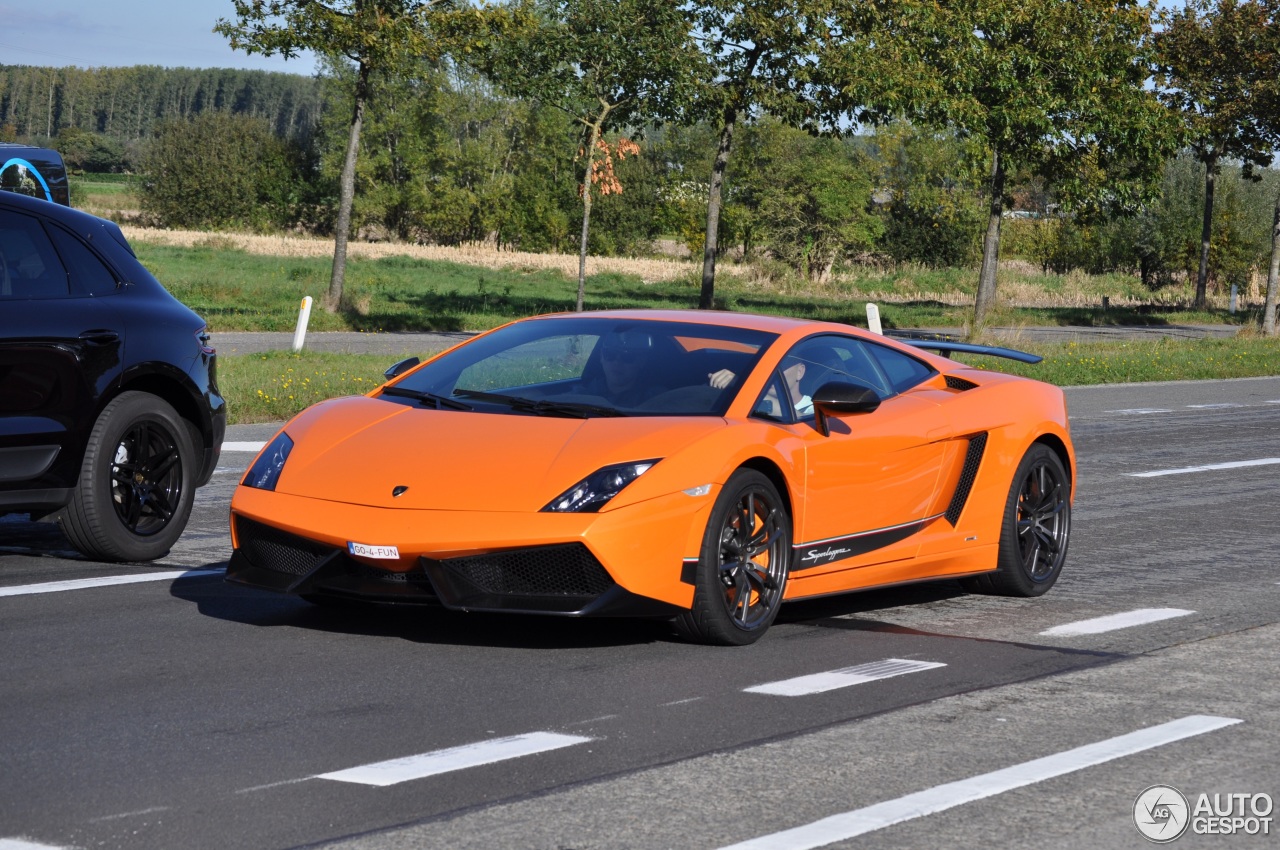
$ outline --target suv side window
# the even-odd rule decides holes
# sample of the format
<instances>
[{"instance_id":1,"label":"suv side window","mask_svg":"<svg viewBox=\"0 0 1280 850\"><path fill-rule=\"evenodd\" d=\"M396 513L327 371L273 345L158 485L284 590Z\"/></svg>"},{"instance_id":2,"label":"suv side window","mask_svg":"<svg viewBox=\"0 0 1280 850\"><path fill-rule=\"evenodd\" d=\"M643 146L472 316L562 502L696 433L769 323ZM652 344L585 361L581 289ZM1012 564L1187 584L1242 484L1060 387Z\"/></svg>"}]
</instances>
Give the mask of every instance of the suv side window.
<instances>
[{"instance_id":1,"label":"suv side window","mask_svg":"<svg viewBox=\"0 0 1280 850\"><path fill-rule=\"evenodd\" d=\"M70 293L67 273L44 228L37 218L10 211L0 211L0 299L40 299L69 297Z\"/></svg>"},{"instance_id":2,"label":"suv side window","mask_svg":"<svg viewBox=\"0 0 1280 850\"><path fill-rule=\"evenodd\" d=\"M51 224L47 230L70 274L71 285L76 294L98 296L113 293L117 287L117 277L89 247L78 238L59 226Z\"/></svg>"}]
</instances>

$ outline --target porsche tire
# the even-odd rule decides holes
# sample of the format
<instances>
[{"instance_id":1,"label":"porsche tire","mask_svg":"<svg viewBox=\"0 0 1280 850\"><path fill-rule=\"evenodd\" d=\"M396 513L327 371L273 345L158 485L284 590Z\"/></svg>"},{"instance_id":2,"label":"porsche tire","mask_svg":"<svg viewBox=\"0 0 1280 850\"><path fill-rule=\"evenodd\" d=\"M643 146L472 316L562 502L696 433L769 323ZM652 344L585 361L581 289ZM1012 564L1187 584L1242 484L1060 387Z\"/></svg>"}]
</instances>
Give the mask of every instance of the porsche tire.
<instances>
[{"instance_id":1,"label":"porsche tire","mask_svg":"<svg viewBox=\"0 0 1280 850\"><path fill-rule=\"evenodd\" d=\"M73 546L85 556L104 561L151 561L166 554L184 529L192 509L196 474L196 455L188 427L169 404L149 393L129 391L112 400L103 410L92 429L72 499L58 514L58 523Z\"/></svg>"},{"instance_id":2,"label":"porsche tire","mask_svg":"<svg viewBox=\"0 0 1280 850\"><path fill-rule=\"evenodd\" d=\"M759 639L776 619L785 591L790 559L791 520L775 485L763 473L743 469L733 474L714 503L703 539L696 571L694 600L691 609L676 618L676 629L687 639L704 644L734 646L748 645Z\"/></svg>"},{"instance_id":3,"label":"porsche tire","mask_svg":"<svg viewBox=\"0 0 1280 850\"><path fill-rule=\"evenodd\" d=\"M1033 597L1046 593L1058 579L1067 554L1071 525L1070 482L1069 477L1058 455L1046 445L1036 443L1026 452L1015 473L1005 508L998 551L997 571L964 581L965 587L971 591L1008 596Z\"/></svg>"}]
</instances>

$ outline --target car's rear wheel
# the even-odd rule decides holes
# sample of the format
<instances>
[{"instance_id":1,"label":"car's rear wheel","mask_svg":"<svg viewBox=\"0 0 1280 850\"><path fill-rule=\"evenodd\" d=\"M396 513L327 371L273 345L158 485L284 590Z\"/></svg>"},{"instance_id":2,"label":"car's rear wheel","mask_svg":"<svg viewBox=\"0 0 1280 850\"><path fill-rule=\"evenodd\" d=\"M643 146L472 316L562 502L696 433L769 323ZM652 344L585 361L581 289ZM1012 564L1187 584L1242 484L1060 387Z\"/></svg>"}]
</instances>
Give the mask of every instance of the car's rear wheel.
<instances>
[{"instance_id":1,"label":"car's rear wheel","mask_svg":"<svg viewBox=\"0 0 1280 850\"><path fill-rule=\"evenodd\" d=\"M1000 539L997 571L965 581L966 588L974 591L1012 596L1035 597L1047 592L1058 579L1067 554L1071 524L1070 479L1059 456L1047 446L1037 443L1028 450L1017 468L1006 504Z\"/></svg>"},{"instance_id":2,"label":"car's rear wheel","mask_svg":"<svg viewBox=\"0 0 1280 850\"><path fill-rule=\"evenodd\" d=\"M59 522L70 542L89 558L114 561L148 561L165 555L182 532L191 512L195 483L195 452L186 425L170 405L154 395L130 391L110 401L96 422L89 440L72 500L59 514Z\"/></svg>"},{"instance_id":3,"label":"car's rear wheel","mask_svg":"<svg viewBox=\"0 0 1280 850\"><path fill-rule=\"evenodd\" d=\"M717 645L747 645L759 639L776 618L784 593L789 569L791 520L777 489L766 476L753 470L740 470L730 478L714 504L704 537L696 570L694 602L690 610L676 618L677 629L690 640Z\"/></svg>"}]
</instances>

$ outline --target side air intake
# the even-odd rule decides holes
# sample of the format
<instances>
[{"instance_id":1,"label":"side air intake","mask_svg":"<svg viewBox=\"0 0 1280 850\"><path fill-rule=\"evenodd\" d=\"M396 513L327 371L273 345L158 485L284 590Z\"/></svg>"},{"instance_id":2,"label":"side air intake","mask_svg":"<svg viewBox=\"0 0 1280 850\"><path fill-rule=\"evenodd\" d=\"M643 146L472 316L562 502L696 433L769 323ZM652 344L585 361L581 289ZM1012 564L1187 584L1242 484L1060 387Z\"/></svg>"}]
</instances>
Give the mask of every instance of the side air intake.
<instances>
[{"instance_id":1,"label":"side air intake","mask_svg":"<svg viewBox=\"0 0 1280 850\"><path fill-rule=\"evenodd\" d=\"M944 517L954 527L957 523L966 503L975 480L983 456L988 435L984 432L970 438L966 455L958 484Z\"/></svg>"}]
</instances>

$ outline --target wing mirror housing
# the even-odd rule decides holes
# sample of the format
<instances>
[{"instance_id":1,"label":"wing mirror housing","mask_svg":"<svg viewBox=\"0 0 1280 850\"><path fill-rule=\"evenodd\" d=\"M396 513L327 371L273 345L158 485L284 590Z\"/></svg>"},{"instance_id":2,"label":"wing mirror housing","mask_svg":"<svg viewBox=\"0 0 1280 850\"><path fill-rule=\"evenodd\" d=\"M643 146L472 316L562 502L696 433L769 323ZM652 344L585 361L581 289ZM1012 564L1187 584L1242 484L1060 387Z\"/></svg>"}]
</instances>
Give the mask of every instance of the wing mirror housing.
<instances>
[{"instance_id":1,"label":"wing mirror housing","mask_svg":"<svg viewBox=\"0 0 1280 850\"><path fill-rule=\"evenodd\" d=\"M828 417L832 415L860 413L871 413L879 407L881 401L879 395L869 387L845 382L828 382L819 387L812 396L817 426L824 436L830 436Z\"/></svg>"},{"instance_id":2,"label":"wing mirror housing","mask_svg":"<svg viewBox=\"0 0 1280 850\"><path fill-rule=\"evenodd\" d=\"M415 356L398 361L384 371L384 376L386 380L390 380L416 366L421 362L419 358Z\"/></svg>"}]
</instances>

